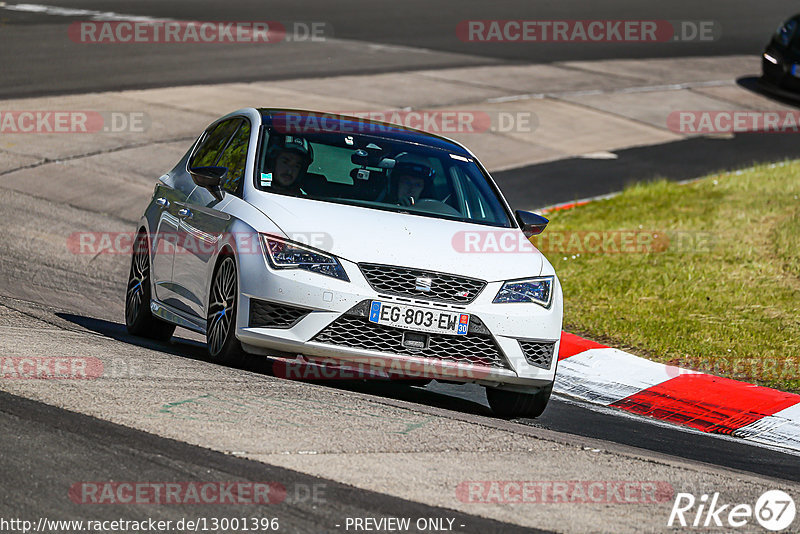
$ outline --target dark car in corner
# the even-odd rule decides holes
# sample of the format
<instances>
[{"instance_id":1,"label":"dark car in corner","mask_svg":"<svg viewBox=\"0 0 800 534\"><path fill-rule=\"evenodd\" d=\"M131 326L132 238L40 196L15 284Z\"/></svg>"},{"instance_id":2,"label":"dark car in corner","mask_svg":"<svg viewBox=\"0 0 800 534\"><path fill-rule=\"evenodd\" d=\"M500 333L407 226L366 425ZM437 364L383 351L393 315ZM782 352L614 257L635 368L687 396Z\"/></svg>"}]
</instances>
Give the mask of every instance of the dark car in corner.
<instances>
[{"instance_id":1,"label":"dark car in corner","mask_svg":"<svg viewBox=\"0 0 800 534\"><path fill-rule=\"evenodd\" d=\"M785 21L777 30L766 47L762 55L762 82L776 88L800 93L800 13Z\"/></svg>"}]
</instances>

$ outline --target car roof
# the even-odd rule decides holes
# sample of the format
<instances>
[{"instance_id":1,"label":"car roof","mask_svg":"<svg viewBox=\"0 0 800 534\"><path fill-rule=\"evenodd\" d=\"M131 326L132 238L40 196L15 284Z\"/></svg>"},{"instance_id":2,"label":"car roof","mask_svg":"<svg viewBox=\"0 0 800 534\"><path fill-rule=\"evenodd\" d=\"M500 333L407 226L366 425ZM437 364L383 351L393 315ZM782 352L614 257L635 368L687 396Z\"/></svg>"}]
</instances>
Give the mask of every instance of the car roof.
<instances>
[{"instance_id":1,"label":"car roof","mask_svg":"<svg viewBox=\"0 0 800 534\"><path fill-rule=\"evenodd\" d=\"M455 141L433 134L400 125L371 120L369 119L324 112L305 110L277 108L258 108L258 112L261 114L263 123L271 127L276 116L296 116L299 121L307 120L311 124L320 124L320 119L324 119L324 126L314 130L316 132L344 132L359 133L389 139L397 140L439 148L460 155L471 158L474 156L465 148Z\"/></svg>"}]
</instances>

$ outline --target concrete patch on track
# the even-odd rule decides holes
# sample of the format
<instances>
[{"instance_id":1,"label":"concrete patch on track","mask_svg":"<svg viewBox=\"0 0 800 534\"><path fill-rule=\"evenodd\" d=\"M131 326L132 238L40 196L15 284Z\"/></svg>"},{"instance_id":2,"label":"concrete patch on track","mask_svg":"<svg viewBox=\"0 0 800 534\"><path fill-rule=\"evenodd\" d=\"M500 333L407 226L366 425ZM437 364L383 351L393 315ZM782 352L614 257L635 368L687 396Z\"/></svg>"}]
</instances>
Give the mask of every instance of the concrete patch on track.
<instances>
[{"instance_id":1,"label":"concrete patch on track","mask_svg":"<svg viewBox=\"0 0 800 534\"><path fill-rule=\"evenodd\" d=\"M640 60L613 59L600 62L592 61L570 61L562 63L565 67L637 81L637 85L654 85L668 83L672 84L689 81L696 82L704 82L720 79L719 72L760 73L760 58L757 54L752 56L727 56L682 58L675 63L671 60L650 59Z\"/></svg>"},{"instance_id":2,"label":"concrete patch on track","mask_svg":"<svg viewBox=\"0 0 800 534\"><path fill-rule=\"evenodd\" d=\"M564 96L564 100L585 105L596 109L658 128L663 129L667 126L667 118L672 111L685 110L726 110L731 108L731 103L720 99L716 99L690 90L686 91L674 90L660 90L656 91L602 94L598 95L590 95ZM673 133L672 141L681 138L677 133Z\"/></svg>"},{"instance_id":3,"label":"concrete patch on track","mask_svg":"<svg viewBox=\"0 0 800 534\"><path fill-rule=\"evenodd\" d=\"M158 177L180 160L195 138L186 137L179 141L152 142L142 146L122 147L117 150L59 161L52 161L33 167L21 169L2 177L2 187L38 197L44 196L47 200L89 211L107 214L129 221L136 221L141 215L143 205L153 190L153 186ZM161 174L146 174L149 169L163 168ZM97 227L94 231L107 230Z\"/></svg>"},{"instance_id":4,"label":"concrete patch on track","mask_svg":"<svg viewBox=\"0 0 800 534\"><path fill-rule=\"evenodd\" d=\"M263 428L278 430L282 427L290 427L295 430L304 429L313 433L320 429L319 421L333 414L337 414L348 421L348 428L353 431L367 430L376 424L383 424L381 431L387 434L408 434L424 429L434 418L417 414L387 414L377 410L366 410L361 406L351 408L337 403L320 400L294 398L288 399L282 395L269 394L256 397L233 394L220 395L206 393L192 397L163 404L151 417L182 419L204 422L245 423L254 423ZM317 454L317 451L300 451L309 454Z\"/></svg>"},{"instance_id":5,"label":"concrete patch on track","mask_svg":"<svg viewBox=\"0 0 800 534\"><path fill-rule=\"evenodd\" d=\"M0 174L5 172L35 164L43 160L38 157L15 153L11 150L2 150L0 153Z\"/></svg>"},{"instance_id":6,"label":"concrete patch on track","mask_svg":"<svg viewBox=\"0 0 800 534\"><path fill-rule=\"evenodd\" d=\"M118 205L112 199L101 201L92 196L79 199L95 205L89 205L90 211L36 198L16 191L5 190L0 208L0 217L3 221L3 230L0 234L0 286L4 296L46 303L79 313L94 310L94 317L115 318L122 316L122 303L129 266L129 258L116 254L73 254L67 247L67 237L76 232L133 232L133 222L118 219L108 207ZM68 195L71 188L52 176L49 181L43 179L33 194L58 198L61 194ZM108 215L97 211L110 211Z\"/></svg>"},{"instance_id":7,"label":"concrete patch on track","mask_svg":"<svg viewBox=\"0 0 800 534\"><path fill-rule=\"evenodd\" d=\"M746 109L761 110L781 110L785 111L797 109L797 106L793 106L771 99L764 95L752 92L744 91L738 86L723 85L723 86L692 87L692 91L712 98L716 100L732 102L743 105Z\"/></svg>"},{"instance_id":8,"label":"concrete patch on track","mask_svg":"<svg viewBox=\"0 0 800 534\"><path fill-rule=\"evenodd\" d=\"M625 76L610 76L606 73L573 68L567 63L555 63L557 64L524 65L508 66L510 65L455 68L433 71L421 71L420 76L483 87L500 88L513 95L528 94L544 95L567 91L610 91L646 82L642 79Z\"/></svg>"}]
</instances>

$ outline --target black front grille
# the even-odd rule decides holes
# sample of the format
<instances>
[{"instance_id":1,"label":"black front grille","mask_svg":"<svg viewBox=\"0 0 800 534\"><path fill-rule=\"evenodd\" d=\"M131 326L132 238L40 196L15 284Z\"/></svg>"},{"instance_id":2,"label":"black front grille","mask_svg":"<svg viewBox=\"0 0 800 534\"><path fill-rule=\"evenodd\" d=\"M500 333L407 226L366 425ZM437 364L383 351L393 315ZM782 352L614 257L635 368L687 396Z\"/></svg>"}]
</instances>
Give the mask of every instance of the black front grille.
<instances>
[{"instance_id":1,"label":"black front grille","mask_svg":"<svg viewBox=\"0 0 800 534\"><path fill-rule=\"evenodd\" d=\"M311 341L334 344L338 346L435 359L452 362L508 369L511 369L498 346L491 335L472 331L462 336L438 334L429 334L427 349L409 349L402 344L404 330L397 328L372 323L364 316L344 315L317 334Z\"/></svg>"},{"instance_id":2,"label":"black front grille","mask_svg":"<svg viewBox=\"0 0 800 534\"><path fill-rule=\"evenodd\" d=\"M254 327L289 328L293 326L308 314L312 310L255 299L250 299L249 326Z\"/></svg>"},{"instance_id":3,"label":"black front grille","mask_svg":"<svg viewBox=\"0 0 800 534\"><path fill-rule=\"evenodd\" d=\"M555 342L543 342L519 340L520 347L528 363L533 366L545 369L549 369L551 365L554 352Z\"/></svg>"},{"instance_id":4,"label":"black front grille","mask_svg":"<svg viewBox=\"0 0 800 534\"><path fill-rule=\"evenodd\" d=\"M433 301L439 301L458 304L466 304L472 302L486 285L485 281L477 279L442 273L402 267L363 263L358 265L369 283L376 291L389 294L408 296ZM430 292L417 289L417 278L431 278Z\"/></svg>"}]
</instances>

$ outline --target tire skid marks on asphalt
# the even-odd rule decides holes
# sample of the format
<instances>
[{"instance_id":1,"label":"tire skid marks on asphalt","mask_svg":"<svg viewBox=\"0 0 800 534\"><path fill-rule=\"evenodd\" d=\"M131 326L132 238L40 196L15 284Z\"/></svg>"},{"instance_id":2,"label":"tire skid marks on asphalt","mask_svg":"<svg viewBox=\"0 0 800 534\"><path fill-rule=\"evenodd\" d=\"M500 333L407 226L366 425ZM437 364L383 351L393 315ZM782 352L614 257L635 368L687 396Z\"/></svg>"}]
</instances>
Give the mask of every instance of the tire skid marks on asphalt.
<instances>
[{"instance_id":1,"label":"tire skid marks on asphalt","mask_svg":"<svg viewBox=\"0 0 800 534\"><path fill-rule=\"evenodd\" d=\"M785 447L800 451L800 402L775 413L740 428L733 433L734 436L751 441L772 445L779 443L784 444Z\"/></svg>"},{"instance_id":2,"label":"tire skid marks on asphalt","mask_svg":"<svg viewBox=\"0 0 800 534\"><path fill-rule=\"evenodd\" d=\"M635 394L614 404L614 406L643 415L653 415L657 418L691 427L705 432L731 434L736 430L798 403L797 395L701 373L694 374L682 374L670 380Z\"/></svg>"},{"instance_id":3,"label":"tire skid marks on asphalt","mask_svg":"<svg viewBox=\"0 0 800 534\"><path fill-rule=\"evenodd\" d=\"M389 434L408 434L425 426L432 421L433 417L417 414L395 413L390 411L343 407L330 402L312 399L287 399L267 394L256 397L248 395L219 392L217 393L200 393L191 397L165 403L150 417L166 417L182 420L189 420L227 424L256 424L263 427L282 428L305 428L312 430L320 428L320 420L329 419L335 413L348 421L347 425L351 429L359 428L366 432L375 422L382 423L382 432ZM305 418L294 416L301 413Z\"/></svg>"},{"instance_id":4,"label":"tire skid marks on asphalt","mask_svg":"<svg viewBox=\"0 0 800 534\"><path fill-rule=\"evenodd\" d=\"M555 389L559 393L607 406L671 379L666 366L611 348L591 348L560 361Z\"/></svg>"}]
</instances>

